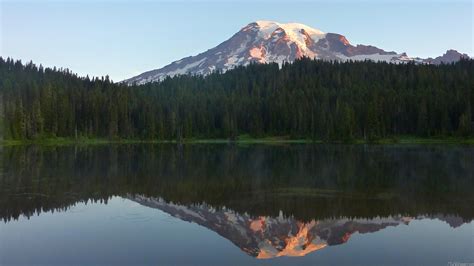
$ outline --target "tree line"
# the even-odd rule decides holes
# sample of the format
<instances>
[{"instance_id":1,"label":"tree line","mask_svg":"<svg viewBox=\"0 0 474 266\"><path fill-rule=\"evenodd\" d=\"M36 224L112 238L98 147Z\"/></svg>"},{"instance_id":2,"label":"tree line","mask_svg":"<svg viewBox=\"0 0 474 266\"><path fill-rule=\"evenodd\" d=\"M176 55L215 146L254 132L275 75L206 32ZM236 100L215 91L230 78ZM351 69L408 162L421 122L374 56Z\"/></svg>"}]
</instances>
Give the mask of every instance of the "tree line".
<instances>
[{"instance_id":1,"label":"tree line","mask_svg":"<svg viewBox=\"0 0 474 266\"><path fill-rule=\"evenodd\" d=\"M4 139L15 139L19 140L58 137L114 138L166 140L180 140L188 138L220 138L237 139L239 135L247 134L254 137L281 136L319 140L342 140L363 139L370 140L407 135L424 137L439 136L459 136L468 137L473 135L472 103L474 99L474 59L465 59L453 64L431 65L375 63L370 61L358 62L330 62L304 58L279 66L275 64L253 64L228 71L224 73L216 72L206 76L182 75L143 85L128 85L111 81L107 76L99 78L80 77L67 69L45 68L36 64L0 58L0 130Z\"/></svg>"}]
</instances>

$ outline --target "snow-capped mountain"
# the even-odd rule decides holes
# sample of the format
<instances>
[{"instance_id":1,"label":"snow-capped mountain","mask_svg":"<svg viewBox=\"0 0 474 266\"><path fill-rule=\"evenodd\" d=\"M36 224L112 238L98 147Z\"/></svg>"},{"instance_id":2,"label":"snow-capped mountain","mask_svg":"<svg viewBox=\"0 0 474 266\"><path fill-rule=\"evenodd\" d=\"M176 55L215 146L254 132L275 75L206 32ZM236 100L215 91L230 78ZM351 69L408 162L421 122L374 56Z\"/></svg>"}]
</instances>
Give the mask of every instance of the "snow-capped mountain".
<instances>
[{"instance_id":1,"label":"snow-capped mountain","mask_svg":"<svg viewBox=\"0 0 474 266\"><path fill-rule=\"evenodd\" d=\"M340 61L353 60L365 60L382 61L396 63L411 61L431 63L452 62L466 56L453 50L448 51L446 55L432 59L411 58L404 53L389 52L370 45L353 45L342 35L334 33L325 33L320 30L298 23L281 23L270 21L256 21L244 27L230 38L217 46L205 52L176 61L162 68L146 72L124 81L129 84L143 84L148 82L159 81L168 76L187 74L205 75L217 70L224 72L237 66L247 65L253 62L260 63L269 63L274 62L280 65L284 62L291 62L298 58L305 57L327 60L336 60Z\"/></svg>"}]
</instances>

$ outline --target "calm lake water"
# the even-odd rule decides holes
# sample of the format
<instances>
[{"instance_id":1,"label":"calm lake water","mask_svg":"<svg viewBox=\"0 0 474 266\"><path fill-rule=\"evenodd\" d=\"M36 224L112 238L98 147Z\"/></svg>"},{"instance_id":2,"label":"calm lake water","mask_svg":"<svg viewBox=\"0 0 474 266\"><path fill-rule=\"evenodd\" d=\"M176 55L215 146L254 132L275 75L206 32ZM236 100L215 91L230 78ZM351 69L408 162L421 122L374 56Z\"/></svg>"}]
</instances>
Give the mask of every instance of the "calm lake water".
<instances>
[{"instance_id":1,"label":"calm lake water","mask_svg":"<svg viewBox=\"0 0 474 266\"><path fill-rule=\"evenodd\" d=\"M0 265L343 265L446 265L450 262L474 262L474 146L346 145L170 145L37 146L0 147Z\"/></svg>"}]
</instances>

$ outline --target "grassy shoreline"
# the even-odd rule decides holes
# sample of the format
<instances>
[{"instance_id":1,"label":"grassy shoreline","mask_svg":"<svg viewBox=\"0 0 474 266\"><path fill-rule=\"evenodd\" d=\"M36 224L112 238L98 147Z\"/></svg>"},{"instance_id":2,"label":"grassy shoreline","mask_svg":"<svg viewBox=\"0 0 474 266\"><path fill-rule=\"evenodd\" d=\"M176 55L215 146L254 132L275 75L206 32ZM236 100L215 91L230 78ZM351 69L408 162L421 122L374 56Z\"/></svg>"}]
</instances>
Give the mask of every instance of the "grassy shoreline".
<instances>
[{"instance_id":1,"label":"grassy shoreline","mask_svg":"<svg viewBox=\"0 0 474 266\"><path fill-rule=\"evenodd\" d=\"M275 136L269 137L255 138L248 136L240 136L237 140L233 141L226 139L213 138L207 139L199 139L195 138L189 139L184 139L179 143L186 144L226 144L230 143L243 144L320 144L324 143L341 144L383 144L387 145L394 144L467 144L474 145L474 138L444 137L437 137L425 138L410 136L403 136L396 138L379 139L374 141L369 141L362 139L357 139L349 141L329 141L306 139L292 139L287 137ZM116 144L157 144L170 143L178 144L177 140L151 140L129 139L86 138L58 138L46 138L31 140L6 140L0 141L0 146L27 145L93 145Z\"/></svg>"}]
</instances>

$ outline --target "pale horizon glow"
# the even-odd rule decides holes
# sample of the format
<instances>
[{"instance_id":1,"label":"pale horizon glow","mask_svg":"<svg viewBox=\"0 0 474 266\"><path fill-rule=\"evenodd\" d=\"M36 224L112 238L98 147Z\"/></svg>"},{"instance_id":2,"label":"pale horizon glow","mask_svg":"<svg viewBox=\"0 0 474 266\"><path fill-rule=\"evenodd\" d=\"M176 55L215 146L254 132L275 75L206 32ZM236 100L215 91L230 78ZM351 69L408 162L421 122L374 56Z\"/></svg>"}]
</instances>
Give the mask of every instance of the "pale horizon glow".
<instances>
[{"instance_id":1,"label":"pale horizon glow","mask_svg":"<svg viewBox=\"0 0 474 266\"><path fill-rule=\"evenodd\" d=\"M10 1L0 0L0 57L8 57L25 62L32 61L47 67L67 68L81 76L109 76L116 82L150 70L160 68L174 61L203 52L223 42L249 23L257 21L275 21L281 23L300 23L327 33L331 32L345 35L353 45L362 44L373 45L388 51L405 52L410 56L427 58L439 56L451 49L473 56L473 1L370 1L288 1L179 1L175 2L161 1L56 1Z\"/></svg>"}]
</instances>

